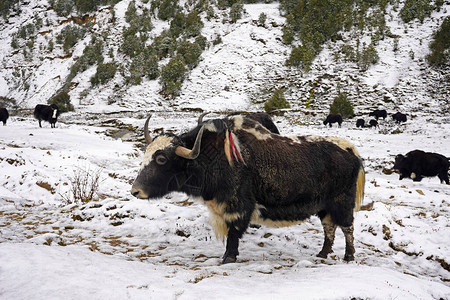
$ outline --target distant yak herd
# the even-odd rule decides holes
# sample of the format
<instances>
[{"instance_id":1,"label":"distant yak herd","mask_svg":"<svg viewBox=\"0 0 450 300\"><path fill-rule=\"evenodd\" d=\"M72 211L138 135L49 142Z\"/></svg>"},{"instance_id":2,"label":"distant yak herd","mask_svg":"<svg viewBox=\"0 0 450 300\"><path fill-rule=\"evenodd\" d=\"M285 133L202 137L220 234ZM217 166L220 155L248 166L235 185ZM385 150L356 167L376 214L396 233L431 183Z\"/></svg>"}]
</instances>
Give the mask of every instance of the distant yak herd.
<instances>
[{"instance_id":1,"label":"distant yak herd","mask_svg":"<svg viewBox=\"0 0 450 300\"><path fill-rule=\"evenodd\" d=\"M374 119L369 120L369 122L367 125L364 119L360 118L356 119L356 128L362 128L368 127L370 128L375 127L379 127L378 120L382 117L384 121L387 117L387 111L383 109L378 109L369 113L369 117L374 117ZM343 121L342 115L338 114L329 114L323 122L324 125L329 125L331 128L333 123L337 123L340 128ZM400 112L396 112L398 113L392 114L392 119L398 124L402 123L407 121L407 115Z\"/></svg>"},{"instance_id":2,"label":"distant yak herd","mask_svg":"<svg viewBox=\"0 0 450 300\"><path fill-rule=\"evenodd\" d=\"M55 104L46 105L42 104L38 104L35 108L33 113L34 117L38 120L39 126L40 127L42 127L41 121L45 121L50 123L51 128L55 128L56 126L57 119L60 114L60 112L59 107ZM7 109L2 107L1 109L0 107L0 121L3 122L4 127L9 117L9 113Z\"/></svg>"},{"instance_id":3,"label":"distant yak herd","mask_svg":"<svg viewBox=\"0 0 450 300\"><path fill-rule=\"evenodd\" d=\"M442 183L450 184L448 175L450 158L444 156L440 154L421 151L422 150L413 150L404 155L400 154L395 157L394 170L397 170L400 174L399 179L408 178L412 179L414 181L421 181L425 177L431 177L438 176ZM356 128L375 127L379 127L378 122L380 118L386 119L388 115L386 110L382 109L377 109L369 113L369 117L373 117L367 126L364 119L360 118L356 119ZM333 123L337 123L340 128L343 121L341 114L329 114L323 122L326 127L327 123L331 128ZM392 114L392 119L397 124L403 123L407 121L407 115L397 111L395 114Z\"/></svg>"}]
</instances>

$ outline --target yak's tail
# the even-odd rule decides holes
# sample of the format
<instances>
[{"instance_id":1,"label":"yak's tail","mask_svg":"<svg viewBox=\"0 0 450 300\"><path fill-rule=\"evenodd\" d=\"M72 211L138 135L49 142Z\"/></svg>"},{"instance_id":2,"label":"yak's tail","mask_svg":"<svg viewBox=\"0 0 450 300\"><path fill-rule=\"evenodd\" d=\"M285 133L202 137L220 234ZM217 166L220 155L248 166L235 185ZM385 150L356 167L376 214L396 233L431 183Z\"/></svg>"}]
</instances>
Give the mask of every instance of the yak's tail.
<instances>
[{"instance_id":1,"label":"yak's tail","mask_svg":"<svg viewBox=\"0 0 450 300\"><path fill-rule=\"evenodd\" d=\"M364 196L365 180L365 172L363 166L361 162L361 166L358 174L356 186L356 187L355 208L354 209L355 212L360 210Z\"/></svg>"}]
</instances>

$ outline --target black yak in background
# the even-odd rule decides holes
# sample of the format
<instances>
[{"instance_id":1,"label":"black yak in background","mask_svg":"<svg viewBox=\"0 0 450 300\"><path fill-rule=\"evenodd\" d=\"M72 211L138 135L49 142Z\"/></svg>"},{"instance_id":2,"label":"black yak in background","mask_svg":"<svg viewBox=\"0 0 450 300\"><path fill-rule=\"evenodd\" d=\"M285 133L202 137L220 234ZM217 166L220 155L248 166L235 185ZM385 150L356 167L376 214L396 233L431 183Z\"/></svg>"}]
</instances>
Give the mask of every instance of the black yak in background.
<instances>
[{"instance_id":1,"label":"black yak in background","mask_svg":"<svg viewBox=\"0 0 450 300\"><path fill-rule=\"evenodd\" d=\"M39 127L42 127L41 122L42 121L46 121L50 123L51 124L51 128L55 128L56 126L57 119L59 115L59 109L57 105L55 104L47 105L39 104L35 106L34 112L34 116L38 121L39 123Z\"/></svg>"},{"instance_id":2,"label":"black yak in background","mask_svg":"<svg viewBox=\"0 0 450 300\"><path fill-rule=\"evenodd\" d=\"M449 178L448 174L449 168L449 158L437 153L425 152L421 150L413 150L404 155L400 154L396 156L394 166L394 168L400 172L400 181L404 178L410 178L414 181L421 181L425 177L438 176L442 183L449 184Z\"/></svg>"},{"instance_id":3,"label":"black yak in background","mask_svg":"<svg viewBox=\"0 0 450 300\"><path fill-rule=\"evenodd\" d=\"M4 123L3 124L5 127L8 117L9 119L9 113L7 109L5 108L0 108L0 121Z\"/></svg>"},{"instance_id":4,"label":"black yak in background","mask_svg":"<svg viewBox=\"0 0 450 300\"><path fill-rule=\"evenodd\" d=\"M405 114L398 112L394 114L393 113L392 117L395 122L399 124L399 123L404 122L408 121L407 120L407 116Z\"/></svg>"},{"instance_id":5,"label":"black yak in background","mask_svg":"<svg viewBox=\"0 0 450 300\"><path fill-rule=\"evenodd\" d=\"M329 114L326 119L326 120L323 121L324 126L325 125L329 124L329 127L332 127L332 123L338 123L338 125L340 128L343 121L343 120L342 116L339 114Z\"/></svg>"},{"instance_id":6,"label":"black yak in background","mask_svg":"<svg viewBox=\"0 0 450 300\"><path fill-rule=\"evenodd\" d=\"M369 116L371 116L375 117L376 120L380 119L378 118L383 118L383 121L387 116L387 111L383 109L384 110L377 110L379 109L375 110L369 113Z\"/></svg>"}]
</instances>

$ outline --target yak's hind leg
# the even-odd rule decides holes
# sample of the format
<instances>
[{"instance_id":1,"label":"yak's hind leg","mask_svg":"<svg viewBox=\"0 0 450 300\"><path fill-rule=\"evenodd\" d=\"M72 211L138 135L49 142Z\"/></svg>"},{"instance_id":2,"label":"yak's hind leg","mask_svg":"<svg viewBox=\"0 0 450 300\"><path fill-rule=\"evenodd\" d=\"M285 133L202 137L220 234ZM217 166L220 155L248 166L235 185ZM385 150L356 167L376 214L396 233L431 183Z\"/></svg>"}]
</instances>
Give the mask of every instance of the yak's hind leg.
<instances>
[{"instance_id":1,"label":"yak's hind leg","mask_svg":"<svg viewBox=\"0 0 450 300\"><path fill-rule=\"evenodd\" d=\"M346 245L344 260L347 261L353 261L354 259L355 248L354 247L354 235L353 237L354 228L353 223L351 226L347 226L347 227L340 226L343 232L345 237Z\"/></svg>"},{"instance_id":2,"label":"yak's hind leg","mask_svg":"<svg viewBox=\"0 0 450 300\"><path fill-rule=\"evenodd\" d=\"M438 175L438 177L441 181L441 183L445 183L444 182L447 184L450 184L449 177L447 172L449 171L446 170L441 171Z\"/></svg>"},{"instance_id":3,"label":"yak's hind leg","mask_svg":"<svg viewBox=\"0 0 450 300\"><path fill-rule=\"evenodd\" d=\"M326 215L324 215L320 213L319 214L324 231L324 243L322 249L317 256L323 258L327 258L328 253L332 253L332 248L334 242L335 234L335 233L337 226L332 220L330 215L326 213L323 213Z\"/></svg>"},{"instance_id":4,"label":"yak's hind leg","mask_svg":"<svg viewBox=\"0 0 450 300\"><path fill-rule=\"evenodd\" d=\"M322 251L317 255L320 257L325 257L332 251L331 247L334 240L335 231L337 226L341 228L345 236L346 246L344 260L346 261L350 261L354 260L354 255L355 251L354 247L353 226L353 211L355 206L356 186L347 192L337 196L332 199L328 206L327 211L328 215L323 212L318 216L324 216L321 218L325 233L325 240Z\"/></svg>"},{"instance_id":5,"label":"yak's hind leg","mask_svg":"<svg viewBox=\"0 0 450 300\"><path fill-rule=\"evenodd\" d=\"M332 247L334 242L336 229L338 225L331 218L330 214L326 214L325 217L321 217L321 220L324 231L325 238L324 239L324 243L322 249L316 257L327 258L327 255L333 252ZM354 247L354 235L353 237L354 227L352 223L350 226L339 226L344 234L346 244L344 260L347 261L353 261L354 259L355 248Z\"/></svg>"}]
</instances>

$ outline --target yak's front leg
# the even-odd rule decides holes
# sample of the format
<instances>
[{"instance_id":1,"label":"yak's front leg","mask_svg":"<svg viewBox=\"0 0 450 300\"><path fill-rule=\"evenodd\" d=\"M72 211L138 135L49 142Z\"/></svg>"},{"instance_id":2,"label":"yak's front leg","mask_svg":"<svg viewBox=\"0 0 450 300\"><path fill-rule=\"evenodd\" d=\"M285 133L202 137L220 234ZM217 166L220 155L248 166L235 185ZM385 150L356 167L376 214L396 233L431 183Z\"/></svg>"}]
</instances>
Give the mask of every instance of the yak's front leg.
<instances>
[{"instance_id":1,"label":"yak's front leg","mask_svg":"<svg viewBox=\"0 0 450 300\"><path fill-rule=\"evenodd\" d=\"M223 264L236 262L236 258L239 254L238 248L239 246L239 240L243 235L248 227L249 226L251 213L253 212L254 205L248 204L240 198L236 197L229 202L225 210L224 217L225 222L228 229L226 248L226 250L223 256Z\"/></svg>"},{"instance_id":2,"label":"yak's front leg","mask_svg":"<svg viewBox=\"0 0 450 300\"><path fill-rule=\"evenodd\" d=\"M411 180L412 179L414 180L412 181L419 182L423 179L423 176L417 173L413 172L412 172L410 176Z\"/></svg>"},{"instance_id":3,"label":"yak's front leg","mask_svg":"<svg viewBox=\"0 0 450 300\"><path fill-rule=\"evenodd\" d=\"M239 238L241 238L243 234L244 233L239 231L233 226L231 226L228 231L228 233L226 245L226 250L223 256L222 264L232 263L236 262L237 257L239 254L238 248L239 244Z\"/></svg>"}]
</instances>

